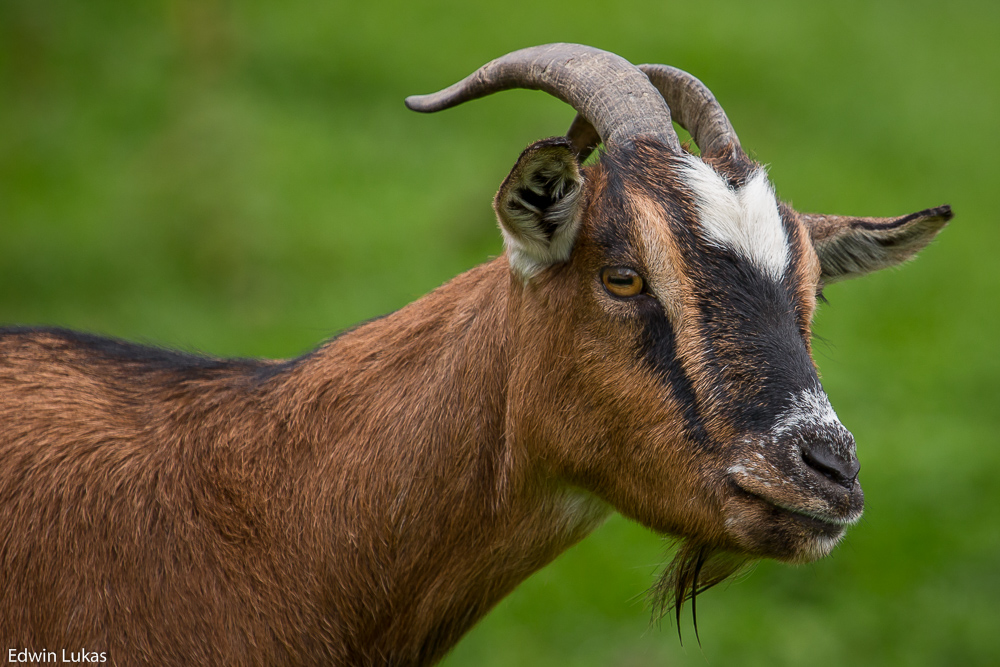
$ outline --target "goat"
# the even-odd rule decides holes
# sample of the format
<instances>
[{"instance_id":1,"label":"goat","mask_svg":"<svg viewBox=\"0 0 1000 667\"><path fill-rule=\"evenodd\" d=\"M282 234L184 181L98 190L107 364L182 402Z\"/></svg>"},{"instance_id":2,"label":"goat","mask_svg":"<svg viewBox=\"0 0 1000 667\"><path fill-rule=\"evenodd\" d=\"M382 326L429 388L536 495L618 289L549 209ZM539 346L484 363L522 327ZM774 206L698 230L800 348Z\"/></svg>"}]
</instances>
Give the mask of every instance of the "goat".
<instances>
[{"instance_id":1,"label":"goat","mask_svg":"<svg viewBox=\"0 0 1000 667\"><path fill-rule=\"evenodd\" d=\"M439 93L406 99L415 111L435 111L511 87L540 89L569 103L579 112L567 136L537 141L522 152L493 201L506 251L400 310L348 331L293 361L229 360L183 354L55 328L10 328L0 331L0 642L12 663L26 652L80 649L94 660L120 664L275 665L423 665L435 662L503 596L616 511L683 543L659 585L664 606L675 606L728 576L750 558L811 562L829 553L864 507L854 440L838 420L818 380L810 349L810 323L822 285L899 263L926 246L952 216L947 205L892 219L800 214L777 199L763 168L747 156L722 108L701 81L661 64L636 67L614 54L579 45L553 44L509 53ZM671 121L689 130L701 156L681 147ZM595 165L582 163L600 143L604 147Z\"/></svg>"}]
</instances>

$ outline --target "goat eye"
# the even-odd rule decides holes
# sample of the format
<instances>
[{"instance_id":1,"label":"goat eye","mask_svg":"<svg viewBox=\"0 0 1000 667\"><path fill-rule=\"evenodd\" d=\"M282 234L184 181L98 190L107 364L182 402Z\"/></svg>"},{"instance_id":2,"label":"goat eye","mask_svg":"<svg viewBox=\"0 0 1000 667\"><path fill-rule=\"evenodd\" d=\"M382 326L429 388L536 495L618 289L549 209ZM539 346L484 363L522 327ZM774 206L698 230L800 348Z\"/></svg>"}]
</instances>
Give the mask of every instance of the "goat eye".
<instances>
[{"instance_id":1,"label":"goat eye","mask_svg":"<svg viewBox=\"0 0 1000 667\"><path fill-rule=\"evenodd\" d=\"M642 293L644 287L644 283L642 277L637 272L632 269L624 267L605 267L601 272L601 276L602 282L607 291L614 296L623 298L632 297Z\"/></svg>"}]
</instances>

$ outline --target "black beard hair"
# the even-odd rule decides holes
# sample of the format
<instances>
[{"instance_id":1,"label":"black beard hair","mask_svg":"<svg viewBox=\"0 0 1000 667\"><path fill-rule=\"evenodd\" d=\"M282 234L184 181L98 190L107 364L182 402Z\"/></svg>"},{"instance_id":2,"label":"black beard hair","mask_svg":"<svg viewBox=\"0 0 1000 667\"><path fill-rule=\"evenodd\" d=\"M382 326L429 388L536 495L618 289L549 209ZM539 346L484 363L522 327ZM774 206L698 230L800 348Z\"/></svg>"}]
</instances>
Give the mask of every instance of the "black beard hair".
<instances>
[{"instance_id":1,"label":"black beard hair","mask_svg":"<svg viewBox=\"0 0 1000 667\"><path fill-rule=\"evenodd\" d=\"M697 595L720 583L741 571L753 561L749 558L693 541L685 540L680 542L673 559L664 569L658 581L651 589L649 595L651 601L654 621L661 619L674 610L679 637L683 645L681 630L681 612L685 601L691 600L695 636L700 646L700 638L698 634L696 602Z\"/></svg>"}]
</instances>

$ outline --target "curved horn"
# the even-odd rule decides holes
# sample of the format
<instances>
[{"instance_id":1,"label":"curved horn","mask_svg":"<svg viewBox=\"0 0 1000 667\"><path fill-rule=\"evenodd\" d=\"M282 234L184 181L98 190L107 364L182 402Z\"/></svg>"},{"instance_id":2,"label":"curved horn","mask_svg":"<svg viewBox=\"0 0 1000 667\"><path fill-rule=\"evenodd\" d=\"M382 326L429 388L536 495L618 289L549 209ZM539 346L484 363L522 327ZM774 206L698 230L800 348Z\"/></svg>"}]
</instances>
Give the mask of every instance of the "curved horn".
<instances>
[{"instance_id":1,"label":"curved horn","mask_svg":"<svg viewBox=\"0 0 1000 667\"><path fill-rule=\"evenodd\" d=\"M550 44L515 51L490 62L459 82L437 93L407 97L406 104L409 109L422 112L438 111L496 92L513 88L524 88L542 90L570 104L589 122L606 144L628 145L634 137L647 136L657 139L677 151L681 149L672 125L669 108L645 75L629 62L614 54L590 47L573 44Z\"/></svg>"},{"instance_id":2,"label":"curved horn","mask_svg":"<svg viewBox=\"0 0 1000 667\"><path fill-rule=\"evenodd\" d=\"M684 71L667 65L645 64L639 66L662 95L673 112L676 121L689 132L704 155L717 155L728 149L731 145L741 149L738 137L723 109L709 89L699 79Z\"/></svg>"},{"instance_id":3,"label":"curved horn","mask_svg":"<svg viewBox=\"0 0 1000 667\"><path fill-rule=\"evenodd\" d=\"M601 142L601 139L594 127L584 116L578 113L566 134L567 138L571 143L576 151L579 163L583 163L587 158L598 146Z\"/></svg>"},{"instance_id":4,"label":"curved horn","mask_svg":"<svg viewBox=\"0 0 1000 667\"><path fill-rule=\"evenodd\" d=\"M638 67L649 79L653 85L662 95L673 115L674 120L691 134L703 155L710 156L719 154L734 147L741 150L739 140L723 109L709 89L697 78L682 70L666 65L645 64ZM578 115L566 135L577 148L582 162L600 143L594 140L594 130L582 116Z\"/></svg>"}]
</instances>

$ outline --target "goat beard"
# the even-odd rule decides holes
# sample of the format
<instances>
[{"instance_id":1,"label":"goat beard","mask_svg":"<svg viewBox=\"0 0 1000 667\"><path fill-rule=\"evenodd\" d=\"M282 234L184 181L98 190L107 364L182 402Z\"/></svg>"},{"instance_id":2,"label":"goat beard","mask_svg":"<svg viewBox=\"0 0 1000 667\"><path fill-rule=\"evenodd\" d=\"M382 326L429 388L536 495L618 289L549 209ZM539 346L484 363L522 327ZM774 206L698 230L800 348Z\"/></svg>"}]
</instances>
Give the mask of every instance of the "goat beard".
<instances>
[{"instance_id":1,"label":"goat beard","mask_svg":"<svg viewBox=\"0 0 1000 667\"><path fill-rule=\"evenodd\" d=\"M661 619L673 610L675 614L679 634L681 611L685 602L691 599L695 633L697 638L696 598L699 594L745 569L754 560L695 541L686 540L680 542L673 559L665 568L658 581L650 591L654 619Z\"/></svg>"}]
</instances>

